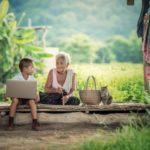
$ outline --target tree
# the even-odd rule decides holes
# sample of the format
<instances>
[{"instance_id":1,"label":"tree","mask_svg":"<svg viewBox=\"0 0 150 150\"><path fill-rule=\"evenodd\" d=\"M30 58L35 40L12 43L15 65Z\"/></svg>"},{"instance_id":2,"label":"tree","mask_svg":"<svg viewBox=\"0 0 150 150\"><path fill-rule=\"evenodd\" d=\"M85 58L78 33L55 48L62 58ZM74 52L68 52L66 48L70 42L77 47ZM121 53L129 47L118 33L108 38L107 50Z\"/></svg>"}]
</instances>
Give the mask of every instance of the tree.
<instances>
[{"instance_id":1,"label":"tree","mask_svg":"<svg viewBox=\"0 0 150 150\"><path fill-rule=\"evenodd\" d=\"M110 39L105 41L105 45L104 47L100 47L98 51L97 52L97 57L95 61L101 63L109 63L115 60L115 61L120 62L124 62L141 63L142 61L142 51L140 50L141 44L140 39L138 39L135 33L131 33L131 35L127 38L126 38L122 36L115 36Z\"/></svg>"},{"instance_id":2,"label":"tree","mask_svg":"<svg viewBox=\"0 0 150 150\"><path fill-rule=\"evenodd\" d=\"M130 56L129 55L130 59L130 61L131 59L133 63L142 63L143 61L143 56L141 48L142 46L141 41L142 40L138 38L136 34L137 33L132 32L129 37L129 42L130 54L129 52Z\"/></svg>"},{"instance_id":3,"label":"tree","mask_svg":"<svg viewBox=\"0 0 150 150\"><path fill-rule=\"evenodd\" d=\"M25 26L27 23L27 19L31 17L33 25L47 25L52 26L51 31L50 29L50 34L47 35L48 42L46 43L52 46L57 46L57 44L60 40L73 35L74 34L78 34L79 32L87 34L95 39L99 40L103 40L116 34L120 34L124 36L128 36L135 27L135 23L136 23L139 16L139 12L141 5L141 1L137 0L135 4L132 8L126 6L124 0L105 0L105 2L102 0L63 0L65 1L59 0L43 0L45 1L37 0L36 1L30 0L10 0L11 9L16 15L18 19L24 11L26 14L26 18L22 21L21 25ZM133 21L127 21L131 19Z\"/></svg>"},{"instance_id":4,"label":"tree","mask_svg":"<svg viewBox=\"0 0 150 150\"><path fill-rule=\"evenodd\" d=\"M5 83L6 79L7 79L14 75L14 73L16 73L18 69L18 64L21 58L26 57L31 57L35 62L39 69L38 71L41 72L43 69L43 65L42 61L45 57L49 57L51 55L49 55L44 52L43 53L43 49L34 45L35 37L35 31L31 29L18 29L18 23L17 23L15 15L12 13L7 14L8 8L9 5L8 0L2 0L1 4L0 5L0 63L1 61L0 70L0 82L1 82Z\"/></svg>"},{"instance_id":5,"label":"tree","mask_svg":"<svg viewBox=\"0 0 150 150\"><path fill-rule=\"evenodd\" d=\"M116 61L123 62L124 62L141 63L142 61L142 51L140 51L140 47L141 47L140 45L141 43L139 39L138 38L135 33L131 33L131 35L127 38L120 36L115 36L109 43L109 45L111 48L116 57Z\"/></svg>"},{"instance_id":6,"label":"tree","mask_svg":"<svg viewBox=\"0 0 150 150\"><path fill-rule=\"evenodd\" d=\"M113 38L107 41L108 45L108 46L112 51L114 54L116 58L116 61L121 62L129 62L130 60L129 54L130 52L129 47L129 43L127 39L125 37L121 36L114 36Z\"/></svg>"},{"instance_id":7,"label":"tree","mask_svg":"<svg viewBox=\"0 0 150 150\"><path fill-rule=\"evenodd\" d=\"M62 50L69 53L72 57L73 63L92 63L94 61L95 57L95 52L97 51L98 47L99 44L96 42L90 39L91 38L84 34L79 34L72 36L72 37L65 40L59 45L60 50Z\"/></svg>"},{"instance_id":8,"label":"tree","mask_svg":"<svg viewBox=\"0 0 150 150\"><path fill-rule=\"evenodd\" d=\"M115 56L112 52L110 48L105 45L104 45L100 47L96 53L96 56L95 63L110 63L115 60Z\"/></svg>"}]
</instances>

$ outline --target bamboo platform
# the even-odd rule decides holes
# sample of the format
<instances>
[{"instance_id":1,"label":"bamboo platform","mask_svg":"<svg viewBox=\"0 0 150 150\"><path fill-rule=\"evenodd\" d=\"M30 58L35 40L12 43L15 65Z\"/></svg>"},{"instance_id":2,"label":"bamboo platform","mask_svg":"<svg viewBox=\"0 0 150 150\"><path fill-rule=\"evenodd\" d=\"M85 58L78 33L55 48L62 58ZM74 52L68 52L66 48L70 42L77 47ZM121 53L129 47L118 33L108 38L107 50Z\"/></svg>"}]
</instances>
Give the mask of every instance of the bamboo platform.
<instances>
[{"instance_id":1,"label":"bamboo platform","mask_svg":"<svg viewBox=\"0 0 150 150\"><path fill-rule=\"evenodd\" d=\"M113 103L110 105L101 105L103 106L95 105L74 106L62 105L50 105L38 104L37 109L38 107L38 120L43 124L61 123L70 124L75 123L80 124L78 123L95 124L116 124L125 124L130 123L131 120L137 120L137 122L139 118L144 118L146 110L150 108L150 104L132 103ZM17 113L15 118L15 122L17 125L30 124L32 120L31 119L31 115L29 107L30 106L24 105L17 107ZM9 105L11 104L0 104L0 126L7 125L8 121L9 113Z\"/></svg>"},{"instance_id":2,"label":"bamboo platform","mask_svg":"<svg viewBox=\"0 0 150 150\"><path fill-rule=\"evenodd\" d=\"M150 109L150 104L136 103L113 103L110 105L100 105L102 106L96 105L88 105L80 106L62 105L51 105L39 104L37 105L38 111L38 112L55 113L75 112L79 112L92 113L92 112L97 113L116 113L133 112L146 112L147 109ZM17 108L17 112L30 112L30 110L28 106L26 105L22 105ZM4 112L8 112L9 110L9 104L0 104L0 113Z\"/></svg>"}]
</instances>

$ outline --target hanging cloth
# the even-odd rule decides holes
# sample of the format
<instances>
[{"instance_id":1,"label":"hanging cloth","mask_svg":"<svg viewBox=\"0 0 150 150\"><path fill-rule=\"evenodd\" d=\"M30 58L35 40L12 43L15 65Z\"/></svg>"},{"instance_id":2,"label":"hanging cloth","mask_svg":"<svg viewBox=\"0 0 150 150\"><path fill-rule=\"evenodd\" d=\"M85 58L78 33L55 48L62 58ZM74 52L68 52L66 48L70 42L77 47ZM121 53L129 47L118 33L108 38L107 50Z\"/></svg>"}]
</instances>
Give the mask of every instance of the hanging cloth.
<instances>
[{"instance_id":1,"label":"hanging cloth","mask_svg":"<svg viewBox=\"0 0 150 150\"><path fill-rule=\"evenodd\" d=\"M147 64L150 64L150 15L148 14L146 14L144 18L144 24L143 22L144 26L143 39L143 43L142 47L144 59ZM150 66L148 65L144 67L145 77L147 80L150 80ZM150 87L150 84L149 85Z\"/></svg>"},{"instance_id":2,"label":"hanging cloth","mask_svg":"<svg viewBox=\"0 0 150 150\"><path fill-rule=\"evenodd\" d=\"M142 0L142 7L138 21L137 26L137 33L138 37L143 37L143 34L144 30L143 32L144 28L143 23L143 19L146 13L147 13L150 6L150 0Z\"/></svg>"},{"instance_id":3,"label":"hanging cloth","mask_svg":"<svg viewBox=\"0 0 150 150\"><path fill-rule=\"evenodd\" d=\"M150 46L147 45L150 44L148 40L150 35L149 31L150 29L150 16L149 15L145 15L144 20L144 30L143 43L142 47L143 53L144 58L147 63L150 64L150 47L149 49Z\"/></svg>"}]
</instances>

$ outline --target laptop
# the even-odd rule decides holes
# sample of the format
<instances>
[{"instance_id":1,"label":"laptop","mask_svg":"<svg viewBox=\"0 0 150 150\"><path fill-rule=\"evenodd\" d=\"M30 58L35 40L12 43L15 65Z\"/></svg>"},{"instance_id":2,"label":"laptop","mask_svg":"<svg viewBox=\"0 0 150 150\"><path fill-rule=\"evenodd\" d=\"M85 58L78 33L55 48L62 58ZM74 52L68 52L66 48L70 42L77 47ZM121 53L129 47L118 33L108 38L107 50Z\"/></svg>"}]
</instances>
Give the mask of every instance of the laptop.
<instances>
[{"instance_id":1,"label":"laptop","mask_svg":"<svg viewBox=\"0 0 150 150\"><path fill-rule=\"evenodd\" d=\"M37 95L37 81L28 81L12 80L7 80L6 83L6 96L9 97L21 98L28 99L36 99Z\"/></svg>"}]
</instances>

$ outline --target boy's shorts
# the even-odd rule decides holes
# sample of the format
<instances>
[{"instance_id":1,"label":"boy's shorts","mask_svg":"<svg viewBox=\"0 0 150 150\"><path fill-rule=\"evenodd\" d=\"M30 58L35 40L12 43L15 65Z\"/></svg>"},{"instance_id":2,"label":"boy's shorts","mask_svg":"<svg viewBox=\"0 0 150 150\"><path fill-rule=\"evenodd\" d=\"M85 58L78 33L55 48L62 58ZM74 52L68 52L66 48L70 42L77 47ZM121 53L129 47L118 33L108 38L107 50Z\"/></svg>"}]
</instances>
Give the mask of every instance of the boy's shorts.
<instances>
[{"instance_id":1,"label":"boy's shorts","mask_svg":"<svg viewBox=\"0 0 150 150\"><path fill-rule=\"evenodd\" d=\"M28 103L30 99L21 98L17 98L19 99L19 105L28 105Z\"/></svg>"},{"instance_id":2,"label":"boy's shorts","mask_svg":"<svg viewBox=\"0 0 150 150\"><path fill-rule=\"evenodd\" d=\"M28 105L28 103L30 99L20 98L19 99L19 105ZM36 101L35 98L34 101Z\"/></svg>"},{"instance_id":3,"label":"boy's shorts","mask_svg":"<svg viewBox=\"0 0 150 150\"><path fill-rule=\"evenodd\" d=\"M27 105L30 99L19 98L19 105Z\"/></svg>"}]
</instances>

